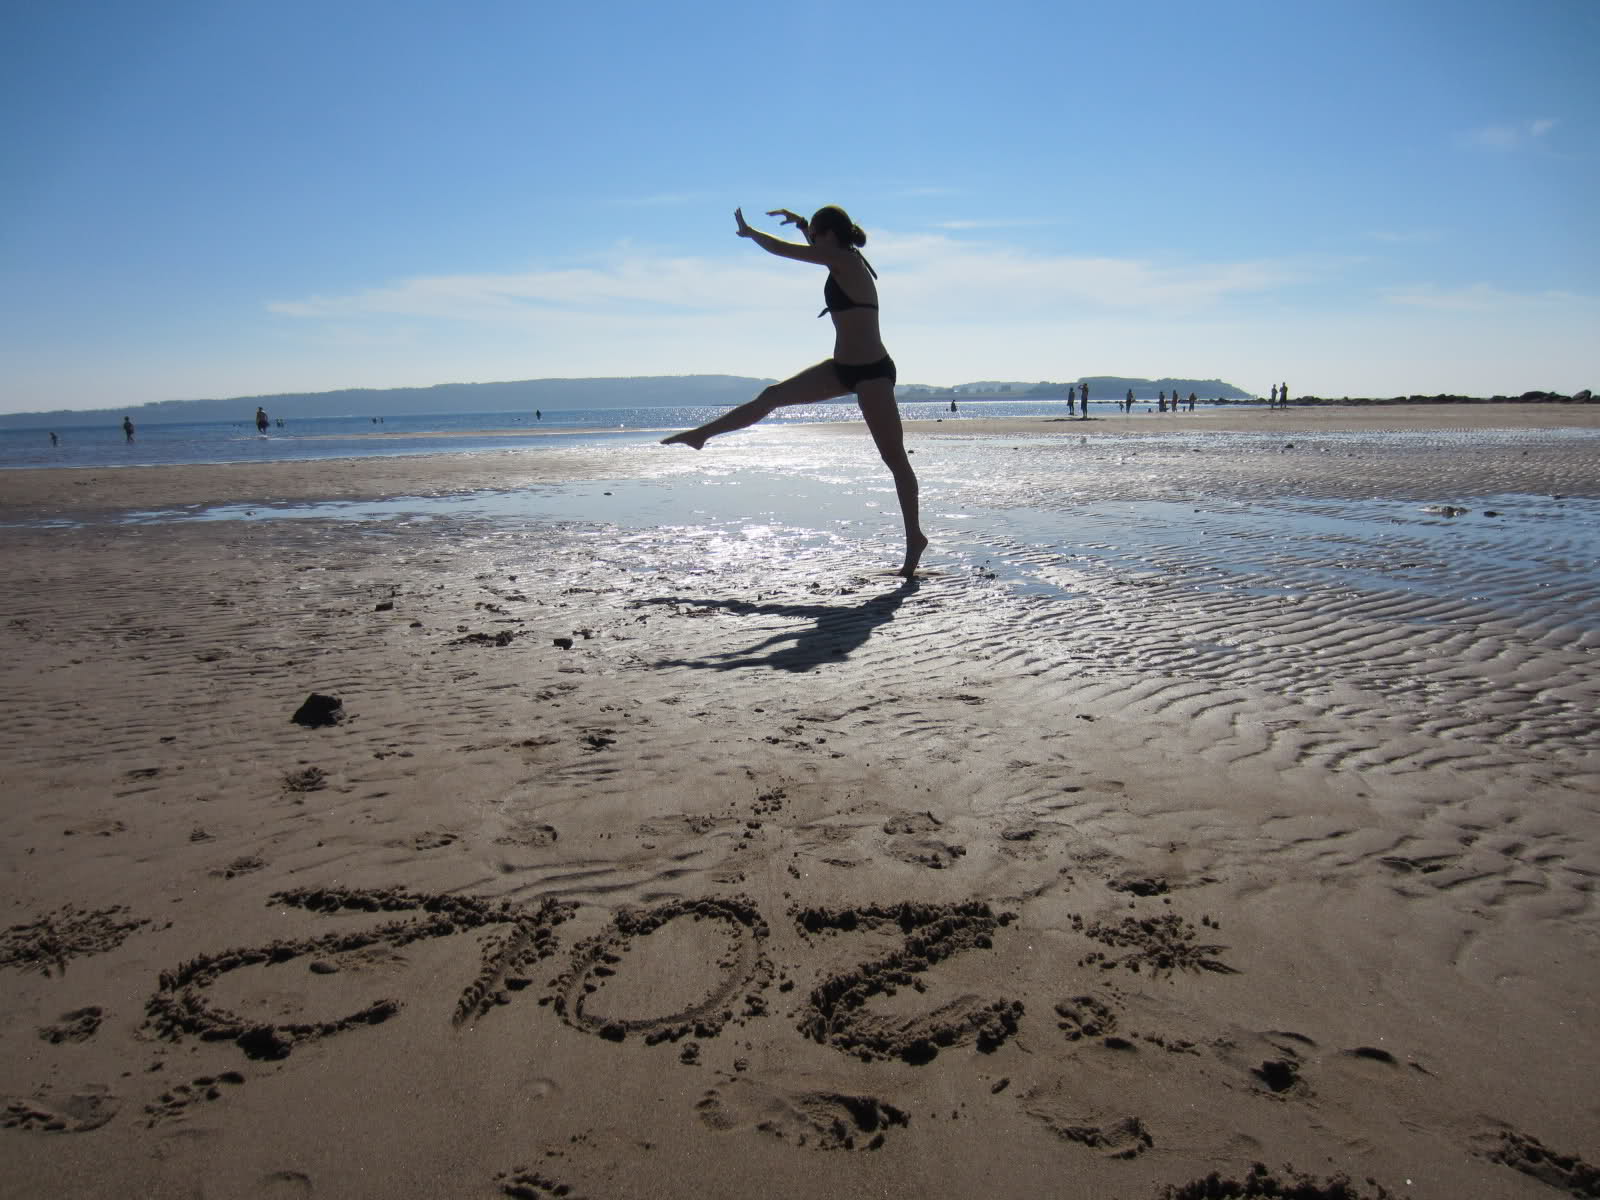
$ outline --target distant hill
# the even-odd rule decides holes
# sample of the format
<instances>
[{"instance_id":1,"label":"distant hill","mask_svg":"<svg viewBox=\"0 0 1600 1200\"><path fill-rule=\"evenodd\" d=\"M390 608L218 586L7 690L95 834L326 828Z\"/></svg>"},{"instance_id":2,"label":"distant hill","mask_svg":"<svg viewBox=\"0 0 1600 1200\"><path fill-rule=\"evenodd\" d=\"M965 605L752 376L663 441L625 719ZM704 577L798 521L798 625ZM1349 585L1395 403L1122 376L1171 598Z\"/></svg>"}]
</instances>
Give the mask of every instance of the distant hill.
<instances>
[{"instance_id":1,"label":"distant hill","mask_svg":"<svg viewBox=\"0 0 1600 1200\"><path fill-rule=\"evenodd\" d=\"M751 398L773 380L721 375L549 379L385 389L352 389L313 393L289 393L217 399L158 401L137 406L87 410L0 414L0 428L39 427L61 428L119 422L126 412L138 423L248 421L259 404L273 419L336 416L386 416L467 412L530 412L535 409L559 410L690 405L735 405Z\"/></svg>"},{"instance_id":2,"label":"distant hill","mask_svg":"<svg viewBox=\"0 0 1600 1200\"><path fill-rule=\"evenodd\" d=\"M1160 378L1156 379L1107 376L1090 376L1061 382L977 381L950 386L904 385L897 390L902 397L922 395L1004 399L1064 398L1066 387L1089 384L1091 400L1122 399L1131 388L1137 400L1156 399L1159 392L1171 394L1175 391L1186 397L1192 390L1198 398L1243 400L1256 398L1254 394L1217 379Z\"/></svg>"},{"instance_id":3,"label":"distant hill","mask_svg":"<svg viewBox=\"0 0 1600 1200\"><path fill-rule=\"evenodd\" d=\"M339 416L388 416L468 412L519 412L692 405L735 405L751 398L773 380L723 375L554 378L488 383L453 383L424 387L271 394L220 399L173 400L93 410L64 410L0 414L0 428L66 428L118 423L128 413L138 424L249 420L259 404L275 419ZM1089 383L1091 399L1119 399L1131 387L1137 399L1154 399L1158 391L1194 392L1203 399L1253 399L1252 394L1218 380L1146 379L1104 376L1071 381ZM951 386L901 385L896 394L907 399L923 396L960 396L971 399L1063 398L1069 382L978 381Z\"/></svg>"}]
</instances>

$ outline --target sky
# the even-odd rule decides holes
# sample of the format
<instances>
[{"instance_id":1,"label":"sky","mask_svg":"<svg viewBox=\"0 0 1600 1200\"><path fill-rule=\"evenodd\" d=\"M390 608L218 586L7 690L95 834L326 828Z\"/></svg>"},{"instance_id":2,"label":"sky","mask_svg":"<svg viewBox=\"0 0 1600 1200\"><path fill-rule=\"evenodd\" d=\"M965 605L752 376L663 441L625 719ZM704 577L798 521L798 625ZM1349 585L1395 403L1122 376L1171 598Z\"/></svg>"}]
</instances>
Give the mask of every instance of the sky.
<instances>
[{"instance_id":1,"label":"sky","mask_svg":"<svg viewBox=\"0 0 1600 1200\"><path fill-rule=\"evenodd\" d=\"M0 412L119 407L147 401L528 378L711 373L783 378L832 352L819 267L771 256L734 234L733 208L775 233L766 209L842 204L870 236L866 252L879 274L883 335L904 383L1067 380L1090 375L1220 378L1260 393L1282 380L1298 395L1501 394L1600 387L1600 116L1592 64L1600 36L1598 0L1142 0L1141 4L839 0L783 5L617 0L273 0L67 0L12 7L0 53Z\"/></svg>"}]
</instances>

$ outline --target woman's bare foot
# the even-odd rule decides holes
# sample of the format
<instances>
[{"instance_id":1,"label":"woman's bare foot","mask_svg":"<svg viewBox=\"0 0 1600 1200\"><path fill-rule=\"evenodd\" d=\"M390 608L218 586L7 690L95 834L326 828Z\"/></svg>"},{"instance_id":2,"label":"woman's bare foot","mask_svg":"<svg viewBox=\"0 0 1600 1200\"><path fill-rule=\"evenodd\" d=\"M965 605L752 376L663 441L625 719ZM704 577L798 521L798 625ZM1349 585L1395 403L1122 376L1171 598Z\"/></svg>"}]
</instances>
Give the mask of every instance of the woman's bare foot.
<instances>
[{"instance_id":1,"label":"woman's bare foot","mask_svg":"<svg viewBox=\"0 0 1600 1200\"><path fill-rule=\"evenodd\" d=\"M914 578L917 567L922 555L929 543L927 537L919 533L913 537L908 539L907 550L904 563L898 574L908 579Z\"/></svg>"},{"instance_id":2,"label":"woman's bare foot","mask_svg":"<svg viewBox=\"0 0 1600 1200\"><path fill-rule=\"evenodd\" d=\"M685 444L696 450L701 450L708 437L693 430L679 433L662 439L660 444L666 445L678 443Z\"/></svg>"}]
</instances>

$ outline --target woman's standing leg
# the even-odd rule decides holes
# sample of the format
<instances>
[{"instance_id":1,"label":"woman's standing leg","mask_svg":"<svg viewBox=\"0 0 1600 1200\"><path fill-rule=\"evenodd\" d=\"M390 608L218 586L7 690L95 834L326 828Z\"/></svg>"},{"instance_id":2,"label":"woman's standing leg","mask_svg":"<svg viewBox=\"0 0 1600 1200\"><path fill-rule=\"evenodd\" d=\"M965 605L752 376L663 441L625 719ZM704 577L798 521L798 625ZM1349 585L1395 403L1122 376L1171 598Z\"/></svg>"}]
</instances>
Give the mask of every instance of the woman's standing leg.
<instances>
[{"instance_id":1,"label":"woman's standing leg","mask_svg":"<svg viewBox=\"0 0 1600 1200\"><path fill-rule=\"evenodd\" d=\"M903 429L894 394L894 382L886 378L862 381L857 390L857 400L867 425L882 458L893 477L905 528L906 555L899 573L909 579L914 577L920 558L929 543L920 526L918 483L904 446Z\"/></svg>"},{"instance_id":2,"label":"woman's standing leg","mask_svg":"<svg viewBox=\"0 0 1600 1200\"><path fill-rule=\"evenodd\" d=\"M754 424L781 406L813 403L849 394L841 385L832 361L828 360L808 368L786 380L768 387L754 399L696 428L663 438L661 444L683 443L699 451L709 438Z\"/></svg>"}]
</instances>

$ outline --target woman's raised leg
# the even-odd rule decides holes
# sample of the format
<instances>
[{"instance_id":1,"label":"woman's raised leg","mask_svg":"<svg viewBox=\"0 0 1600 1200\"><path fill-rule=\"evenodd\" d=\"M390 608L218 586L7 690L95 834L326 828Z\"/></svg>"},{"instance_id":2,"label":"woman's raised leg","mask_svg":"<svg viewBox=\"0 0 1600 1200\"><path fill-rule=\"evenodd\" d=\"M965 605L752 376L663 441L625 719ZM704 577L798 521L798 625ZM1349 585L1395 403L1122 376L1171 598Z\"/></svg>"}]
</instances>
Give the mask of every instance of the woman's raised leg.
<instances>
[{"instance_id":1,"label":"woman's raised leg","mask_svg":"<svg viewBox=\"0 0 1600 1200\"><path fill-rule=\"evenodd\" d=\"M813 403L849 394L841 385L831 359L808 368L786 380L766 388L754 399L696 428L663 438L661 444L686 444L699 451L710 437L750 426L782 406Z\"/></svg>"},{"instance_id":2,"label":"woman's raised leg","mask_svg":"<svg viewBox=\"0 0 1600 1200\"><path fill-rule=\"evenodd\" d=\"M884 378L864 381L857 388L858 404L880 454L893 477L905 528L906 550L904 562L898 573L909 579L914 577L920 558L929 543L920 526L918 483L904 446L902 423L894 395L894 383Z\"/></svg>"}]
</instances>

